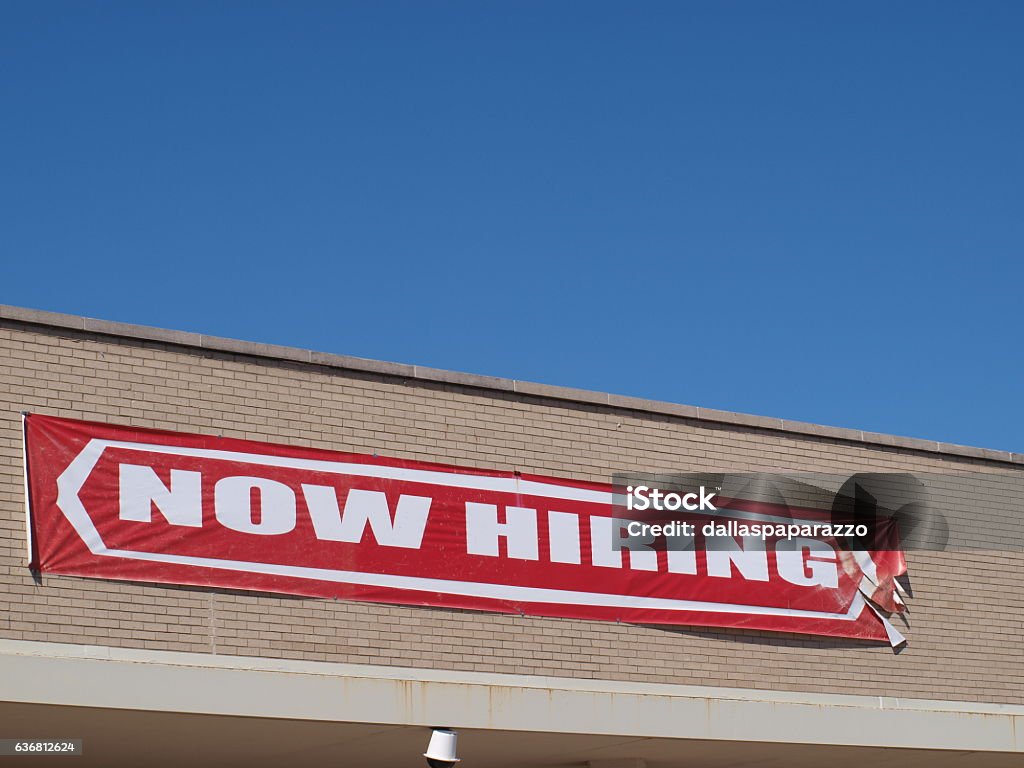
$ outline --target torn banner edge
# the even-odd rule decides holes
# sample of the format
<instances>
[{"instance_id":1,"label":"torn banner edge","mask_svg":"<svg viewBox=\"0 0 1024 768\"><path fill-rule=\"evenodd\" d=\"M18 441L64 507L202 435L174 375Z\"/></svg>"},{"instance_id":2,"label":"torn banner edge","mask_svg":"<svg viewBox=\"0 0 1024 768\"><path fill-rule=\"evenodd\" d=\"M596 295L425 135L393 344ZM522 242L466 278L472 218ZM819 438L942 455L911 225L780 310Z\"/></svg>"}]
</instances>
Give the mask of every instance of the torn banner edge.
<instances>
[{"instance_id":1,"label":"torn banner edge","mask_svg":"<svg viewBox=\"0 0 1024 768\"><path fill-rule=\"evenodd\" d=\"M859 548L855 548L850 551L862 575L858 588L864 598L865 602L882 624L891 646L895 649L908 643L907 638L899 632L873 601L872 596L875 592L883 589L879 582L876 564L869 553ZM894 574L891 580L893 587L893 598L896 605L902 606L904 610L908 610L905 601L900 597L900 593L905 592L896 577L903 574Z\"/></svg>"}]
</instances>

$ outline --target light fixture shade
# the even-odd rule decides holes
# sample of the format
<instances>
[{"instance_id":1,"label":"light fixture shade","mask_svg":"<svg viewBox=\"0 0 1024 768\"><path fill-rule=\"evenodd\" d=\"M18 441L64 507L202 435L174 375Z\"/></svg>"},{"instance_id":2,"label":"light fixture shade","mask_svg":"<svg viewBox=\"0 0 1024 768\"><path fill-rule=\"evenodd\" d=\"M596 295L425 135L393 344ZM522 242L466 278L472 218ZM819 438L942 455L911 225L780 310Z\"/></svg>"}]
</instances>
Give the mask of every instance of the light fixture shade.
<instances>
[{"instance_id":1,"label":"light fixture shade","mask_svg":"<svg viewBox=\"0 0 1024 768\"><path fill-rule=\"evenodd\" d=\"M459 758L456 757L456 749L457 735L456 731L449 729L433 729L427 751L423 754L427 758L433 760L450 763L459 762Z\"/></svg>"}]
</instances>

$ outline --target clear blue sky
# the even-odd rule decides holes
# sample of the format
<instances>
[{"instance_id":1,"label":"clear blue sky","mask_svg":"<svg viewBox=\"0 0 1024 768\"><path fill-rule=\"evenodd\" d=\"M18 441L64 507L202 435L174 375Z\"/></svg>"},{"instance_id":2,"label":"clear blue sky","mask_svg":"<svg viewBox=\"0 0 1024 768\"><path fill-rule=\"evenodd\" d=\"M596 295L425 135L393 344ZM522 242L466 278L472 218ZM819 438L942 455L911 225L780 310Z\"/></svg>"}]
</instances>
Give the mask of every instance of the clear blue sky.
<instances>
[{"instance_id":1,"label":"clear blue sky","mask_svg":"<svg viewBox=\"0 0 1024 768\"><path fill-rule=\"evenodd\" d=\"M1024 3L681 2L40 3L7 1L0 14L0 302L43 309L1024 452L1022 293L1024 289Z\"/></svg>"}]
</instances>

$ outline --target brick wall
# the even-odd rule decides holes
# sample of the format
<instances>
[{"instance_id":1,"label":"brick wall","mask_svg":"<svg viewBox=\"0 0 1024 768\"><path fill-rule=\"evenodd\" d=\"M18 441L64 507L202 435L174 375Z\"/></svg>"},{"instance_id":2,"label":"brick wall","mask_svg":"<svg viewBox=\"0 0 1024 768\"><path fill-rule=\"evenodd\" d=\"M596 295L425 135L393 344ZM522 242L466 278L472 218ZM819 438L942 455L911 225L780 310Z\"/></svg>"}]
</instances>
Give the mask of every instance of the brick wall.
<instances>
[{"instance_id":1,"label":"brick wall","mask_svg":"<svg viewBox=\"0 0 1024 768\"><path fill-rule=\"evenodd\" d=\"M0 324L0 606L0 636L7 638L200 652L560 676L1024 704L1024 592L1018 585L1024 558L1018 552L910 553L914 592L909 647L897 656L888 647L843 640L699 628L661 629L616 624L285 597L187 587L156 586L44 575L40 585L26 569L20 411L318 447L603 481L616 470L722 470L988 472L1020 481L1024 466L657 414L227 353L2 320Z\"/></svg>"}]
</instances>

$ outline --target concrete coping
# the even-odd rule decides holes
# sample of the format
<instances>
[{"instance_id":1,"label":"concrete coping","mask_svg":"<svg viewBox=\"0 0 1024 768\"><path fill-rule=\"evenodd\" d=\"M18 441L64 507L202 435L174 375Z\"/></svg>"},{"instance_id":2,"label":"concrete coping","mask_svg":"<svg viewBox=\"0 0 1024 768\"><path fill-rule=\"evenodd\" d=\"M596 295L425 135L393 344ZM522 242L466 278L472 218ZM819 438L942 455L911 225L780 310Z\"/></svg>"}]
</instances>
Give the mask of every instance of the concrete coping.
<instances>
[{"instance_id":1,"label":"concrete coping","mask_svg":"<svg viewBox=\"0 0 1024 768\"><path fill-rule=\"evenodd\" d=\"M369 373L433 383L438 383L674 417L719 424L768 430L800 436L833 440L1024 466L1024 454L787 420L572 388L369 359L261 343L103 320L0 304L0 320L140 341L157 342L193 349L213 351L281 361L296 362L336 369Z\"/></svg>"},{"instance_id":2,"label":"concrete coping","mask_svg":"<svg viewBox=\"0 0 1024 768\"><path fill-rule=\"evenodd\" d=\"M811 706L974 714L1024 717L1024 705L966 701L938 700L842 693L817 693L793 690L761 689L564 677L365 664L344 662L231 655L23 640L0 638L0 657L31 657L55 659L100 661L260 672L429 683L571 691L630 695L759 702Z\"/></svg>"},{"instance_id":3,"label":"concrete coping","mask_svg":"<svg viewBox=\"0 0 1024 768\"><path fill-rule=\"evenodd\" d=\"M631 750L641 747L637 739L673 739L676 751L694 739L728 749L728 744L751 743L931 750L919 757L937 765L963 764L953 754L949 760L936 759L947 753L970 754L969 764L1010 765L1011 755L1024 753L1024 709L1021 705L914 699L840 692L817 693L582 679L265 658L6 640L0 642L0 668L5 702L170 713L415 727L446 726L466 730L628 737ZM862 765L870 760L850 759L841 765Z\"/></svg>"}]
</instances>

